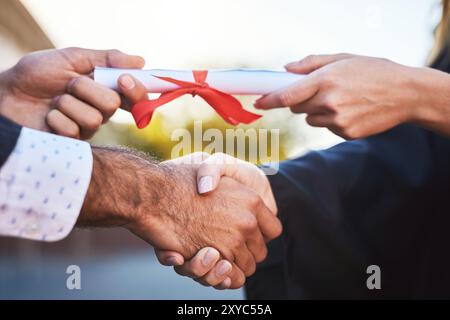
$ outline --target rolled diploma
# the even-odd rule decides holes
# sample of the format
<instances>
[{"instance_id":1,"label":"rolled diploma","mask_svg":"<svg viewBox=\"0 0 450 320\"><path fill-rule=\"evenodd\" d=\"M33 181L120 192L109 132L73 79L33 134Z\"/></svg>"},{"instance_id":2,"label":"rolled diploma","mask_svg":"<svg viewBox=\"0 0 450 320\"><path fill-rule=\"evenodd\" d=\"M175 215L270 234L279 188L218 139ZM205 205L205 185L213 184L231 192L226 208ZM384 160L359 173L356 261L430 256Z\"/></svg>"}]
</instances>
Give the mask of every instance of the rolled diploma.
<instances>
[{"instance_id":1,"label":"rolled diploma","mask_svg":"<svg viewBox=\"0 0 450 320\"><path fill-rule=\"evenodd\" d=\"M262 95L284 87L288 86L304 77L305 76L286 72L264 70L244 69L235 69L233 70L209 70L206 81L210 86L216 89L229 94L244 95ZM103 85L112 89L117 90L117 81L120 75L127 73L132 75L141 81L145 86L149 93L161 93L172 90L177 88L177 85L171 83L157 78L156 76L168 77L184 81L194 82L193 73L187 70L182 71L157 69L150 70L130 69L122 69L95 67L94 76L95 81Z\"/></svg>"}]
</instances>

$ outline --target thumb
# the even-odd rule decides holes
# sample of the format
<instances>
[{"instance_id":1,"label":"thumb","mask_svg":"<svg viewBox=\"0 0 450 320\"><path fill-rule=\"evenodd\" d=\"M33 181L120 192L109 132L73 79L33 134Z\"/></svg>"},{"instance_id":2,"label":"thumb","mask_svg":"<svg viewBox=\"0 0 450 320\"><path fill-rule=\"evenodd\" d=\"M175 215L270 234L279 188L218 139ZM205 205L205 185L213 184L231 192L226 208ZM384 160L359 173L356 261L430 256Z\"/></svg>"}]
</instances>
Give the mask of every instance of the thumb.
<instances>
[{"instance_id":1,"label":"thumb","mask_svg":"<svg viewBox=\"0 0 450 320\"><path fill-rule=\"evenodd\" d=\"M141 101L149 99L148 98L147 90L141 82L129 74L122 74L118 79L118 87L120 91L125 98L125 105L123 108L129 111L133 105Z\"/></svg>"},{"instance_id":2,"label":"thumb","mask_svg":"<svg viewBox=\"0 0 450 320\"><path fill-rule=\"evenodd\" d=\"M347 54L343 53L344 54L324 55L310 55L298 61L292 62L285 65L285 69L290 72L295 73L304 74L308 74L326 65L337 61L347 59L355 56L351 54Z\"/></svg>"},{"instance_id":3,"label":"thumb","mask_svg":"<svg viewBox=\"0 0 450 320\"><path fill-rule=\"evenodd\" d=\"M131 55L122 52L118 50L106 50L106 67L121 68L135 69L139 69L143 68L145 64L145 60L141 56Z\"/></svg>"},{"instance_id":4,"label":"thumb","mask_svg":"<svg viewBox=\"0 0 450 320\"><path fill-rule=\"evenodd\" d=\"M239 159L223 153L215 153L202 162L197 171L197 187L200 194L208 193L216 189L222 176L227 176L256 191L261 197L268 208L275 214L277 213L277 207L271 191L264 188L264 183L255 182L258 176L259 175L265 175L260 169L251 163Z\"/></svg>"},{"instance_id":5,"label":"thumb","mask_svg":"<svg viewBox=\"0 0 450 320\"><path fill-rule=\"evenodd\" d=\"M61 50L61 52L74 66L77 72L81 74L88 74L92 72L95 66L106 67L120 68L139 69L144 67L145 61L142 57L134 55L129 55L115 49L111 50L96 50L80 48L66 48Z\"/></svg>"},{"instance_id":6,"label":"thumb","mask_svg":"<svg viewBox=\"0 0 450 320\"><path fill-rule=\"evenodd\" d=\"M155 248L155 253L159 261L162 265L169 266L179 266L184 264L184 257L179 253L173 251L169 251L161 250Z\"/></svg>"},{"instance_id":7,"label":"thumb","mask_svg":"<svg viewBox=\"0 0 450 320\"><path fill-rule=\"evenodd\" d=\"M202 194L210 192L216 189L222 176L234 177L237 167L232 165L237 163L237 159L226 154L220 153L215 153L202 162L197 171L197 182L198 192Z\"/></svg>"}]
</instances>

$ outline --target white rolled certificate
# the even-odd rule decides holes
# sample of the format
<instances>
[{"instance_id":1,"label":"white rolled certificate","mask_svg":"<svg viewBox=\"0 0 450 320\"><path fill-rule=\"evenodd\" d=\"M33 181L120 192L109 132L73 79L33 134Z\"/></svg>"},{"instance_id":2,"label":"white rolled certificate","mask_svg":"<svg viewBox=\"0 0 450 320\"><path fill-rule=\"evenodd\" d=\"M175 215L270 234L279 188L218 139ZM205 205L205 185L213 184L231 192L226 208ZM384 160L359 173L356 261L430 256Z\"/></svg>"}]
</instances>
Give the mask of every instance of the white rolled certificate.
<instances>
[{"instance_id":1,"label":"white rolled certificate","mask_svg":"<svg viewBox=\"0 0 450 320\"><path fill-rule=\"evenodd\" d=\"M248 95L262 95L287 86L299 80L305 76L286 72L264 70L244 69L235 69L231 70L208 70L206 82L210 86L216 89L229 94ZM156 77L167 77L183 81L195 82L192 71L181 71L156 69L150 70L128 69L102 68L95 68L94 77L95 81L107 87L117 90L117 80L119 76L125 73L131 74L142 82L146 87L149 93L161 93L178 88L176 85Z\"/></svg>"}]
</instances>

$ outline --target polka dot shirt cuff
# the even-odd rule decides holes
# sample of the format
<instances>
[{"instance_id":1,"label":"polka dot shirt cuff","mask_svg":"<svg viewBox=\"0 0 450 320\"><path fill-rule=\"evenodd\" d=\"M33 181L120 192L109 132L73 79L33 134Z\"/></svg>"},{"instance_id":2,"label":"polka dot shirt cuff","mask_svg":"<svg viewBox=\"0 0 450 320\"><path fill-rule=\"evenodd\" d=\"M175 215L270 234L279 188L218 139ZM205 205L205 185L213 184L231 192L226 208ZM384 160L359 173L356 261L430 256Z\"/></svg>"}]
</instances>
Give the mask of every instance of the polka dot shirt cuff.
<instances>
[{"instance_id":1,"label":"polka dot shirt cuff","mask_svg":"<svg viewBox=\"0 0 450 320\"><path fill-rule=\"evenodd\" d=\"M86 142L25 128L23 128L14 150L0 170L0 236L8 236L45 241L57 241L66 237L72 230L78 218L91 178L93 160L90 145Z\"/></svg>"}]
</instances>

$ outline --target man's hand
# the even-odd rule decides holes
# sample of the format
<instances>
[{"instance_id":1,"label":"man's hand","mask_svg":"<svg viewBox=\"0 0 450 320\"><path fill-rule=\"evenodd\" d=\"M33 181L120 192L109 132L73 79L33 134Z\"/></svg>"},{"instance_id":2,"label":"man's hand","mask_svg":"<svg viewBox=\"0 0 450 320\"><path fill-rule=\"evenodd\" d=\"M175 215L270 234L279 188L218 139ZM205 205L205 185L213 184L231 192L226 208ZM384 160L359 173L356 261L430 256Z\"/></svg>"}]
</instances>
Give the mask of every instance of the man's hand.
<instances>
[{"instance_id":1,"label":"man's hand","mask_svg":"<svg viewBox=\"0 0 450 320\"><path fill-rule=\"evenodd\" d=\"M27 55L20 60L16 66L0 74L0 114L7 117L24 126L40 130L51 131L64 136L86 139L91 137L102 124L106 122L121 105L121 99L118 93L100 85L90 78L95 66L103 66L121 68L142 68L145 63L141 57L128 55L116 50L92 50L77 48L65 48L67 49L42 51Z\"/></svg>"},{"instance_id":2,"label":"man's hand","mask_svg":"<svg viewBox=\"0 0 450 320\"><path fill-rule=\"evenodd\" d=\"M78 224L91 226L112 225L125 227L160 250L179 252L185 260L191 259L201 248L208 247L216 248L222 257L227 260L221 272L229 272L231 262L236 265L229 276L232 282L242 285L246 277L255 271L256 263L263 260L267 253L264 239L272 239L281 233L281 224L257 193L231 178L222 178L215 191L206 195L199 195L196 189L197 166L193 165L168 163L157 165L139 156L126 151L113 150L105 148L94 148L94 168L91 182Z\"/></svg>"},{"instance_id":3,"label":"man's hand","mask_svg":"<svg viewBox=\"0 0 450 320\"><path fill-rule=\"evenodd\" d=\"M198 193L202 194L199 199L219 196L213 192L221 182L221 177L226 176L246 187L259 197L258 201L262 202L273 218L266 221L258 219L258 223L265 241L269 241L281 231L281 224L276 217L277 209L273 195L267 178L257 167L252 164L220 153L210 156L204 153L197 153L168 161L167 165L182 167L184 166L191 169L196 168L195 179L193 183L198 185ZM213 286L218 289L239 288L245 283L245 275L249 274L248 268L243 268L230 261L213 246L203 248L189 261L175 250L170 250L156 246L155 251L161 264L169 266L175 266L175 271L181 275L188 276L204 285ZM121 93L126 97L128 102L132 105L148 98L146 89L140 81L128 74L123 74L117 82ZM262 261L266 253L254 257L256 262ZM252 263L251 271L255 270ZM270 226L270 220L275 224ZM200 197L196 193L194 197Z\"/></svg>"},{"instance_id":4,"label":"man's hand","mask_svg":"<svg viewBox=\"0 0 450 320\"><path fill-rule=\"evenodd\" d=\"M190 155L169 161L175 163L195 164L198 165L197 174L197 187L199 193L204 194L214 191L219 183L222 176L230 177L257 192L270 210L275 216L277 213L277 209L270 185L267 178L261 170L252 164L219 152L211 156L205 153L195 153ZM196 281L206 286L213 286L217 289L238 288L245 284L241 281L242 277L235 277L235 273L243 273L235 267L225 274L222 270L231 264L220 256L220 254L215 248L207 247L200 250L190 261L185 261L182 255L176 252L156 250L157 256L161 264L169 266L174 266L175 271L181 275L191 277Z\"/></svg>"}]
</instances>

